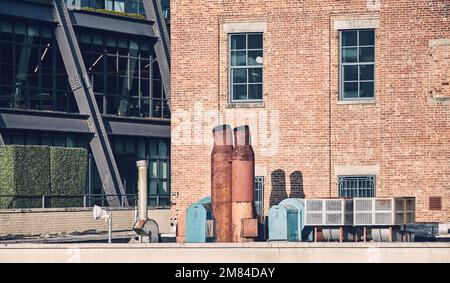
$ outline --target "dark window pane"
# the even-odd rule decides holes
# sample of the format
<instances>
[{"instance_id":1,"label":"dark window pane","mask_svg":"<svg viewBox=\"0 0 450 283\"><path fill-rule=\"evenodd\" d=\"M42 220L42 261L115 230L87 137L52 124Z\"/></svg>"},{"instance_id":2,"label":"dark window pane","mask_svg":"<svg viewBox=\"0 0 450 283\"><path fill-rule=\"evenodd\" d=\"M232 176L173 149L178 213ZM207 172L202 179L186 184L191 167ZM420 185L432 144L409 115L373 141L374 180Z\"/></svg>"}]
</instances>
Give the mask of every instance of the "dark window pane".
<instances>
[{"instance_id":1,"label":"dark window pane","mask_svg":"<svg viewBox=\"0 0 450 283\"><path fill-rule=\"evenodd\" d=\"M374 45L374 31L372 30L361 30L359 34L359 45Z\"/></svg>"},{"instance_id":2,"label":"dark window pane","mask_svg":"<svg viewBox=\"0 0 450 283\"><path fill-rule=\"evenodd\" d=\"M263 52L261 51L248 51L248 64L249 66L262 65L263 63Z\"/></svg>"},{"instance_id":3,"label":"dark window pane","mask_svg":"<svg viewBox=\"0 0 450 283\"><path fill-rule=\"evenodd\" d=\"M374 97L374 83L372 82L361 82L360 85L360 97Z\"/></svg>"},{"instance_id":4,"label":"dark window pane","mask_svg":"<svg viewBox=\"0 0 450 283\"><path fill-rule=\"evenodd\" d=\"M149 97L150 95L149 86L150 82L149 80L141 79L140 83L141 85L141 91L140 96L145 97Z\"/></svg>"},{"instance_id":5,"label":"dark window pane","mask_svg":"<svg viewBox=\"0 0 450 283\"><path fill-rule=\"evenodd\" d=\"M359 51L359 61L362 62L374 62L374 48L372 47L369 47L365 48L360 48Z\"/></svg>"},{"instance_id":6,"label":"dark window pane","mask_svg":"<svg viewBox=\"0 0 450 283\"><path fill-rule=\"evenodd\" d=\"M118 101L116 96L105 96L106 102L107 114L116 114L117 112L117 107Z\"/></svg>"},{"instance_id":7,"label":"dark window pane","mask_svg":"<svg viewBox=\"0 0 450 283\"><path fill-rule=\"evenodd\" d=\"M232 66L245 66L246 64L246 52L244 51L232 51L231 54L231 62Z\"/></svg>"},{"instance_id":8,"label":"dark window pane","mask_svg":"<svg viewBox=\"0 0 450 283\"><path fill-rule=\"evenodd\" d=\"M232 50L241 49L246 49L246 36L244 35L231 35L231 48Z\"/></svg>"},{"instance_id":9,"label":"dark window pane","mask_svg":"<svg viewBox=\"0 0 450 283\"><path fill-rule=\"evenodd\" d=\"M360 66L360 80L374 80L374 66L372 65L364 65Z\"/></svg>"},{"instance_id":10,"label":"dark window pane","mask_svg":"<svg viewBox=\"0 0 450 283\"><path fill-rule=\"evenodd\" d=\"M99 110L101 112L99 113L105 114L103 110L103 96L101 95L95 95L96 102Z\"/></svg>"},{"instance_id":11,"label":"dark window pane","mask_svg":"<svg viewBox=\"0 0 450 283\"><path fill-rule=\"evenodd\" d=\"M67 90L68 85L68 81L67 74L63 73L57 73L56 76L56 88L59 90Z\"/></svg>"},{"instance_id":12,"label":"dark window pane","mask_svg":"<svg viewBox=\"0 0 450 283\"><path fill-rule=\"evenodd\" d=\"M141 99L141 106L140 111L141 117L149 117L150 115L150 99Z\"/></svg>"},{"instance_id":13,"label":"dark window pane","mask_svg":"<svg viewBox=\"0 0 450 283\"><path fill-rule=\"evenodd\" d=\"M263 47L263 38L262 34L256 34L254 35L248 35L248 49L262 49Z\"/></svg>"},{"instance_id":14,"label":"dark window pane","mask_svg":"<svg viewBox=\"0 0 450 283\"><path fill-rule=\"evenodd\" d=\"M101 73L94 73L92 76L93 91L97 93L103 93L104 91L103 74Z\"/></svg>"},{"instance_id":15,"label":"dark window pane","mask_svg":"<svg viewBox=\"0 0 450 283\"><path fill-rule=\"evenodd\" d=\"M13 97L12 92L12 87L0 86L0 108L12 108L12 99Z\"/></svg>"},{"instance_id":16,"label":"dark window pane","mask_svg":"<svg viewBox=\"0 0 450 283\"><path fill-rule=\"evenodd\" d=\"M157 157L158 155L158 151L159 143L155 141L154 142L153 140L149 142L149 147L150 157Z\"/></svg>"},{"instance_id":17,"label":"dark window pane","mask_svg":"<svg viewBox=\"0 0 450 283\"><path fill-rule=\"evenodd\" d=\"M357 81L358 79L358 66L344 66L343 68L344 70L343 74L344 72L343 80L346 81Z\"/></svg>"},{"instance_id":18,"label":"dark window pane","mask_svg":"<svg viewBox=\"0 0 450 283\"><path fill-rule=\"evenodd\" d=\"M250 83L254 83L258 82L258 83L262 82L262 68L250 68L252 69L248 69L249 75L249 81Z\"/></svg>"},{"instance_id":19,"label":"dark window pane","mask_svg":"<svg viewBox=\"0 0 450 283\"><path fill-rule=\"evenodd\" d=\"M258 100L262 99L262 85L260 84L253 84L249 85L249 99L252 100Z\"/></svg>"},{"instance_id":20,"label":"dark window pane","mask_svg":"<svg viewBox=\"0 0 450 283\"><path fill-rule=\"evenodd\" d=\"M153 100L152 104L152 117L157 118L161 118L162 116L162 101L160 100Z\"/></svg>"},{"instance_id":21,"label":"dark window pane","mask_svg":"<svg viewBox=\"0 0 450 283\"><path fill-rule=\"evenodd\" d=\"M232 70L233 76L232 74L233 82L234 83L246 83L247 81L247 69L234 69Z\"/></svg>"},{"instance_id":22,"label":"dark window pane","mask_svg":"<svg viewBox=\"0 0 450 283\"><path fill-rule=\"evenodd\" d=\"M160 81L154 80L153 83L153 88L152 97L155 98L161 98L162 96L162 82Z\"/></svg>"},{"instance_id":23,"label":"dark window pane","mask_svg":"<svg viewBox=\"0 0 450 283\"><path fill-rule=\"evenodd\" d=\"M357 62L357 48L345 48L343 49L342 50L342 62L344 63L348 63Z\"/></svg>"},{"instance_id":24,"label":"dark window pane","mask_svg":"<svg viewBox=\"0 0 450 283\"><path fill-rule=\"evenodd\" d=\"M0 80L1 84L10 85L14 84L13 83L13 65L9 65L1 64L0 67L1 71L0 72L1 73Z\"/></svg>"},{"instance_id":25,"label":"dark window pane","mask_svg":"<svg viewBox=\"0 0 450 283\"><path fill-rule=\"evenodd\" d=\"M157 181L155 180L151 180L150 183L150 195L156 195L157 193Z\"/></svg>"},{"instance_id":26,"label":"dark window pane","mask_svg":"<svg viewBox=\"0 0 450 283\"><path fill-rule=\"evenodd\" d=\"M234 85L233 88L233 100L246 100L247 98L247 86L245 85Z\"/></svg>"},{"instance_id":27,"label":"dark window pane","mask_svg":"<svg viewBox=\"0 0 450 283\"><path fill-rule=\"evenodd\" d=\"M115 76L107 76L107 83L106 90L107 88L107 93L111 94L116 95L118 94L117 87L117 77Z\"/></svg>"},{"instance_id":28,"label":"dark window pane","mask_svg":"<svg viewBox=\"0 0 450 283\"><path fill-rule=\"evenodd\" d=\"M13 64L13 45L8 43L2 43L1 50L1 61L0 63L5 64Z\"/></svg>"},{"instance_id":29,"label":"dark window pane","mask_svg":"<svg viewBox=\"0 0 450 283\"><path fill-rule=\"evenodd\" d=\"M344 83L344 98L357 98L358 96L358 83Z\"/></svg>"},{"instance_id":30,"label":"dark window pane","mask_svg":"<svg viewBox=\"0 0 450 283\"><path fill-rule=\"evenodd\" d=\"M170 108L166 100L163 103L163 118L169 119L171 114L170 113Z\"/></svg>"},{"instance_id":31,"label":"dark window pane","mask_svg":"<svg viewBox=\"0 0 450 283\"><path fill-rule=\"evenodd\" d=\"M357 31L342 31L342 46L357 46Z\"/></svg>"},{"instance_id":32,"label":"dark window pane","mask_svg":"<svg viewBox=\"0 0 450 283\"><path fill-rule=\"evenodd\" d=\"M159 156L162 158L167 158L168 154L168 146L166 142L165 141L161 141L159 147Z\"/></svg>"}]
</instances>

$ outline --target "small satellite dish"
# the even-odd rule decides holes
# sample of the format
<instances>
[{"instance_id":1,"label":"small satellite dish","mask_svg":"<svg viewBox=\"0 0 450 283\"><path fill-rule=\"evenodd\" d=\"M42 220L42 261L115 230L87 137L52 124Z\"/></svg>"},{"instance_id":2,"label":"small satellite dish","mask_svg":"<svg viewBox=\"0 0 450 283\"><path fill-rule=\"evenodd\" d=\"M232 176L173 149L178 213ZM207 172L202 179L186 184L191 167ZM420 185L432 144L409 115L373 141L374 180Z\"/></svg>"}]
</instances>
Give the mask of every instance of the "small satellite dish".
<instances>
[{"instance_id":1,"label":"small satellite dish","mask_svg":"<svg viewBox=\"0 0 450 283\"><path fill-rule=\"evenodd\" d=\"M262 56L258 56L257 58L256 56L256 62L259 64L263 64L263 57Z\"/></svg>"},{"instance_id":2,"label":"small satellite dish","mask_svg":"<svg viewBox=\"0 0 450 283\"><path fill-rule=\"evenodd\" d=\"M101 218L104 219L108 217L108 214L106 210L96 205L93 209L93 216L95 220L97 220Z\"/></svg>"}]
</instances>

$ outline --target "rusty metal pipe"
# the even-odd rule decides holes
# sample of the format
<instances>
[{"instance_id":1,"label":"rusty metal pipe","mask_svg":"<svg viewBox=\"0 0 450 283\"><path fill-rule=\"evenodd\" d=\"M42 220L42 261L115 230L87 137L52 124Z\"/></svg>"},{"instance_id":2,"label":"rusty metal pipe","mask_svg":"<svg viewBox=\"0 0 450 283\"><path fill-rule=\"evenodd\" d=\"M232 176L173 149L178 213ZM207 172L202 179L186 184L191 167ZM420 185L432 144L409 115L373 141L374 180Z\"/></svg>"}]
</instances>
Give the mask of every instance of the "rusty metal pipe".
<instances>
[{"instance_id":1,"label":"rusty metal pipe","mask_svg":"<svg viewBox=\"0 0 450 283\"><path fill-rule=\"evenodd\" d=\"M231 242L232 240L231 208L232 172L232 162L233 146L232 131L230 125L219 125L213 129L214 145L211 156L211 208L214 219L215 241L222 243Z\"/></svg>"},{"instance_id":2,"label":"rusty metal pipe","mask_svg":"<svg viewBox=\"0 0 450 283\"><path fill-rule=\"evenodd\" d=\"M242 220L254 218L254 210L253 203L254 199L253 194L255 163L254 154L250 138L250 130L248 126L241 126L234 129L235 144L232 156L232 224L233 242L244 242L253 241L253 239L243 237L243 231Z\"/></svg>"}]
</instances>

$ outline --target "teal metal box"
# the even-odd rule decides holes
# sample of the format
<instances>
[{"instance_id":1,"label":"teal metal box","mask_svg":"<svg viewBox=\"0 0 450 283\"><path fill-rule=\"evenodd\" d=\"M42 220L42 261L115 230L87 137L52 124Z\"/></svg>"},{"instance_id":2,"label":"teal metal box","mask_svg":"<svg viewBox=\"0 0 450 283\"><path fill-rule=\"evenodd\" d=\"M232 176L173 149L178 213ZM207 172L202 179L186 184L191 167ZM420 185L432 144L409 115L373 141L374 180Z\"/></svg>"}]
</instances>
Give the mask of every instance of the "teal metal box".
<instances>
[{"instance_id":1,"label":"teal metal box","mask_svg":"<svg viewBox=\"0 0 450 283\"><path fill-rule=\"evenodd\" d=\"M186 243L203 243L207 242L208 238L213 237L212 228L211 200L210 197L207 197L192 205L187 209L186 222Z\"/></svg>"},{"instance_id":2,"label":"teal metal box","mask_svg":"<svg viewBox=\"0 0 450 283\"><path fill-rule=\"evenodd\" d=\"M269 212L269 241L290 241L294 242L299 241L298 224L298 211L296 208L289 205L276 205L271 208Z\"/></svg>"}]
</instances>

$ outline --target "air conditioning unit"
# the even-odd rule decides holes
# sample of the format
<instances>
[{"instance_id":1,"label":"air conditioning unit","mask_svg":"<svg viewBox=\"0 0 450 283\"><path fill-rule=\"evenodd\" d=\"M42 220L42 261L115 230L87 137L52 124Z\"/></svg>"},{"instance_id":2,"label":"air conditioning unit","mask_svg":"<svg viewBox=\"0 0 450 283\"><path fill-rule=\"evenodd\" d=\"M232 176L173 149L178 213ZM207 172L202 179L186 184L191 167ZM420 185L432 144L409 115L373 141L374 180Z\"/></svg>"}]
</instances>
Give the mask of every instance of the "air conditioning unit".
<instances>
[{"instance_id":1,"label":"air conditioning unit","mask_svg":"<svg viewBox=\"0 0 450 283\"><path fill-rule=\"evenodd\" d=\"M305 226L345 226L353 224L353 200L349 199L305 199Z\"/></svg>"},{"instance_id":2,"label":"air conditioning unit","mask_svg":"<svg viewBox=\"0 0 450 283\"><path fill-rule=\"evenodd\" d=\"M403 197L399 198L354 198L354 217L353 222L355 226L390 226L407 224L415 222L415 198L407 197Z\"/></svg>"}]
</instances>

